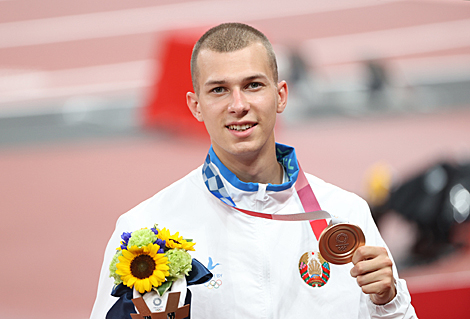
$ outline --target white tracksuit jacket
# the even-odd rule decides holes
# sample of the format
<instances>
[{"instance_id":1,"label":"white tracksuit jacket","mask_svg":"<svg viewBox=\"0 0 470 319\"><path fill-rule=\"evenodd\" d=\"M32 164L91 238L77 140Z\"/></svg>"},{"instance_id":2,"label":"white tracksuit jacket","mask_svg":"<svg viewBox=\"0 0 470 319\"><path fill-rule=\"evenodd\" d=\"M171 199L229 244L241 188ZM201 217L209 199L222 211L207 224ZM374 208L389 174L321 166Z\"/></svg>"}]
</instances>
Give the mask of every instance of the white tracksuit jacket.
<instances>
[{"instance_id":1,"label":"white tracksuit jacket","mask_svg":"<svg viewBox=\"0 0 470 319\"><path fill-rule=\"evenodd\" d=\"M344 265L330 265L329 281L321 287L312 287L305 283L300 274L299 261L304 252L318 251L318 243L308 221L278 221L248 216L225 204L207 189L200 167L118 218L115 230L107 246L101 271L97 296L91 315L91 319L104 319L109 308L118 300L110 295L113 285L113 279L109 277L109 264L120 242L120 234L157 224L196 242L195 249L191 254L208 268L215 275L208 284L189 287L192 292L191 319L221 318L228 319L262 318L277 319L304 318L344 319L361 318L416 318L405 281L399 278L394 266L397 291L397 296L388 304L381 306L374 305L350 275L351 263ZM289 214L302 212L302 207L294 187L295 181L286 176L287 182L274 189L268 185L241 182L219 162L211 148L209 153L229 195L238 207L269 214ZM367 203L356 195L329 184L307 173L308 180L321 208L338 217L361 227L365 235L366 245L386 247L371 216Z\"/></svg>"}]
</instances>

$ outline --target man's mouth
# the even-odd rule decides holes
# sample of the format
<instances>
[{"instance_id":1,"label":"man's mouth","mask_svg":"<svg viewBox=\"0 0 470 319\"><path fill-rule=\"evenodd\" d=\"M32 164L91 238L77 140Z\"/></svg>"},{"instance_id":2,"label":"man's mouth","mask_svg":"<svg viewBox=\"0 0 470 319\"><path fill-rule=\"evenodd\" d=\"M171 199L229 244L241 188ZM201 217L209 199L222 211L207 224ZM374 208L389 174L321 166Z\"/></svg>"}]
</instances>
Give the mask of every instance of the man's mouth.
<instances>
[{"instance_id":1,"label":"man's mouth","mask_svg":"<svg viewBox=\"0 0 470 319\"><path fill-rule=\"evenodd\" d=\"M257 124L244 124L240 125L227 125L228 129L232 130L239 131L241 132L251 128L252 127L253 127Z\"/></svg>"}]
</instances>

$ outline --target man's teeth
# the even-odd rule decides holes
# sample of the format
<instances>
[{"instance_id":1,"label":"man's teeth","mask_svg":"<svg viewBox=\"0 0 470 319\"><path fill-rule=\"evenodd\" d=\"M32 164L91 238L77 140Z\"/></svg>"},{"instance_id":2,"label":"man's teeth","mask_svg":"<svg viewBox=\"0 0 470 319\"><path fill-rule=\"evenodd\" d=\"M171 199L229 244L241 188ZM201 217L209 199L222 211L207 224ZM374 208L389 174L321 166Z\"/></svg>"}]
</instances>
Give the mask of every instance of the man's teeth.
<instances>
[{"instance_id":1,"label":"man's teeth","mask_svg":"<svg viewBox=\"0 0 470 319\"><path fill-rule=\"evenodd\" d=\"M227 127L231 130L242 131L244 131L254 126L253 124L247 124L243 125L230 125Z\"/></svg>"}]
</instances>

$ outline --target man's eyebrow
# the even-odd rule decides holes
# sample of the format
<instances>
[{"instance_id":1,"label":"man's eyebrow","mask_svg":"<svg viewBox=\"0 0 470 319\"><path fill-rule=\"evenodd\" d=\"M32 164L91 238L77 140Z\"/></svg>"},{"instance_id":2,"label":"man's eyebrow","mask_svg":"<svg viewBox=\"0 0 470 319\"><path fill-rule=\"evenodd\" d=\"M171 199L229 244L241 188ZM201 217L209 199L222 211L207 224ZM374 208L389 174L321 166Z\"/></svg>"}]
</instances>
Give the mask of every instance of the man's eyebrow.
<instances>
[{"instance_id":1,"label":"man's eyebrow","mask_svg":"<svg viewBox=\"0 0 470 319\"><path fill-rule=\"evenodd\" d=\"M261 74L256 74L248 77L244 79L244 82L248 82L259 79L267 79L269 78L265 75L260 73Z\"/></svg>"},{"instance_id":2,"label":"man's eyebrow","mask_svg":"<svg viewBox=\"0 0 470 319\"><path fill-rule=\"evenodd\" d=\"M265 74L259 73L260 74L255 74L247 77L242 80L244 82L249 82L254 80L263 79L268 79L268 78ZM210 80L205 83L204 82L204 86L223 85L224 85L228 82L225 80Z\"/></svg>"},{"instance_id":3,"label":"man's eyebrow","mask_svg":"<svg viewBox=\"0 0 470 319\"><path fill-rule=\"evenodd\" d=\"M204 87L205 86L222 85L228 83L224 80L211 80L204 83Z\"/></svg>"}]
</instances>

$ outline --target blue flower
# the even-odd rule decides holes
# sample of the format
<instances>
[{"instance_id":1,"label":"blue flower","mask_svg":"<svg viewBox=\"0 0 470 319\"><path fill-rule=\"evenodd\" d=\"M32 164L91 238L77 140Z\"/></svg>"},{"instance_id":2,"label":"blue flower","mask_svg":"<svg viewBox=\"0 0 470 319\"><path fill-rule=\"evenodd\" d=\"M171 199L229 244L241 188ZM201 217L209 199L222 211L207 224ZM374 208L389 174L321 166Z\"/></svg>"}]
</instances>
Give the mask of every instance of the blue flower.
<instances>
[{"instance_id":1,"label":"blue flower","mask_svg":"<svg viewBox=\"0 0 470 319\"><path fill-rule=\"evenodd\" d=\"M158 239L153 243L158 245L160 246L160 250L159 248L158 253L164 253L164 249L166 244L166 241L164 240Z\"/></svg>"},{"instance_id":2,"label":"blue flower","mask_svg":"<svg viewBox=\"0 0 470 319\"><path fill-rule=\"evenodd\" d=\"M127 246L130 238L132 234L132 232L123 232L123 234L121 236L122 240L121 243L122 245L121 244L121 249L127 249Z\"/></svg>"}]
</instances>

